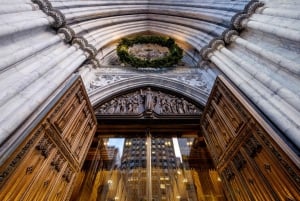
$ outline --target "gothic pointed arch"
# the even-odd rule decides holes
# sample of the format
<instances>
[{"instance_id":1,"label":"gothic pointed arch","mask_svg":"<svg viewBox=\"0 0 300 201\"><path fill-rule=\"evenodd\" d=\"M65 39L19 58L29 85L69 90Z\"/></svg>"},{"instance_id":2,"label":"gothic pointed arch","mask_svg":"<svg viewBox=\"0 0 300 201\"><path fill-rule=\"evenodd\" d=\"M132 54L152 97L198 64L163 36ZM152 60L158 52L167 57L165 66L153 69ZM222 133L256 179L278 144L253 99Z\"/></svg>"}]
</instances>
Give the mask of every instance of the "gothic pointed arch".
<instances>
[{"instance_id":1,"label":"gothic pointed arch","mask_svg":"<svg viewBox=\"0 0 300 201\"><path fill-rule=\"evenodd\" d=\"M183 82L182 82L157 75L142 75L140 76L132 77L129 79L123 80L110 84L109 87L102 87L98 89L94 90L89 94L92 105L97 108L103 102L119 95L119 94L123 94L131 90L135 90L139 88L151 87L160 90L170 91L171 94L178 94L183 97L185 97L198 105L199 108L204 108L209 94L208 91L209 89L204 85L202 89L198 87L194 87Z\"/></svg>"},{"instance_id":2,"label":"gothic pointed arch","mask_svg":"<svg viewBox=\"0 0 300 201\"><path fill-rule=\"evenodd\" d=\"M118 117L121 118L191 118L196 116L200 116L203 110L203 107L197 103L177 92L160 88L153 86L147 86L137 87L111 96L104 101L99 102L95 108L96 115L105 117L114 118Z\"/></svg>"}]
</instances>

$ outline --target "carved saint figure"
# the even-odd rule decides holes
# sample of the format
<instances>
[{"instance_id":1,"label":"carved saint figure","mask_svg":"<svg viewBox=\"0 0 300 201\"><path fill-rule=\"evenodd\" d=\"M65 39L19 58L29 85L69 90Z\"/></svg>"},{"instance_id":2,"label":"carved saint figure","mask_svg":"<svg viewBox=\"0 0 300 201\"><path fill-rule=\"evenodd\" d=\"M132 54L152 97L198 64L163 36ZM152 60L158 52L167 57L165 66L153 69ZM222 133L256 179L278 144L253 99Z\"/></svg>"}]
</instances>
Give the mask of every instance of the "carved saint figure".
<instances>
[{"instance_id":1,"label":"carved saint figure","mask_svg":"<svg viewBox=\"0 0 300 201\"><path fill-rule=\"evenodd\" d=\"M120 108L120 112L122 113L126 113L126 99L124 98L119 99L121 100L120 104L121 104Z\"/></svg>"},{"instance_id":2,"label":"carved saint figure","mask_svg":"<svg viewBox=\"0 0 300 201\"><path fill-rule=\"evenodd\" d=\"M182 103L183 107L184 114L185 112L186 114L189 113L188 104L188 103L185 99L181 98Z\"/></svg>"},{"instance_id":3,"label":"carved saint figure","mask_svg":"<svg viewBox=\"0 0 300 201\"><path fill-rule=\"evenodd\" d=\"M150 88L148 87L145 93L145 110L149 110L147 111L151 110L149 111L153 110L153 94Z\"/></svg>"},{"instance_id":4,"label":"carved saint figure","mask_svg":"<svg viewBox=\"0 0 300 201\"><path fill-rule=\"evenodd\" d=\"M156 97L156 103L154 109L156 113L160 114L162 109L161 106L161 95L160 91L159 91Z\"/></svg>"},{"instance_id":5,"label":"carved saint figure","mask_svg":"<svg viewBox=\"0 0 300 201\"><path fill-rule=\"evenodd\" d=\"M178 112L179 114L183 114L184 113L183 108L182 102L179 98L177 101L177 106Z\"/></svg>"}]
</instances>

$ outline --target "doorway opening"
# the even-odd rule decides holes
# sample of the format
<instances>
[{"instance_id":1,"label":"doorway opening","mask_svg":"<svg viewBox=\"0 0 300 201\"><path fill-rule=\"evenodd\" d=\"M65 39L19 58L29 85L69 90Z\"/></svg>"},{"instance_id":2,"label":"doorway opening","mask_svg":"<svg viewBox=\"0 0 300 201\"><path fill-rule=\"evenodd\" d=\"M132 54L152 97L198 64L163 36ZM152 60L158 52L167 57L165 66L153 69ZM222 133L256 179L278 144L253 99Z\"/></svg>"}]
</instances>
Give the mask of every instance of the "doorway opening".
<instances>
[{"instance_id":1,"label":"doorway opening","mask_svg":"<svg viewBox=\"0 0 300 201\"><path fill-rule=\"evenodd\" d=\"M207 149L206 144L200 131L199 118L193 119L141 119L137 120L119 119L102 119L98 123L98 129L84 166L81 180L78 182L76 200L118 201L187 201L226 200L225 196L223 192L221 179L215 169L210 155Z\"/></svg>"}]
</instances>

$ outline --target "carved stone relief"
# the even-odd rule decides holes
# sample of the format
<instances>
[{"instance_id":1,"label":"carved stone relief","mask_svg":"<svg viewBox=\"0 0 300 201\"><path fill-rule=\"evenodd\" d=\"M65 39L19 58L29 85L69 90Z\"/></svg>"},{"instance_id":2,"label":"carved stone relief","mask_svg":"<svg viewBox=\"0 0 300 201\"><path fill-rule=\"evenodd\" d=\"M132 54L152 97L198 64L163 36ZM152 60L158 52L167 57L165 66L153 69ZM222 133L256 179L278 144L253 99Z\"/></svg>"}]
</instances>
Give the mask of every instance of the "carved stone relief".
<instances>
[{"instance_id":1,"label":"carved stone relief","mask_svg":"<svg viewBox=\"0 0 300 201\"><path fill-rule=\"evenodd\" d=\"M112 69L103 67L103 68L97 70L91 80L90 79L87 87L88 91L92 91L96 89L105 87L118 82L125 80L129 80L134 77L145 76L166 76L168 79L177 81L185 85L200 89L200 90L208 93L212 87L214 82L214 78L210 77L206 71L202 69L177 68L170 71L147 71L130 69L126 70L120 68L116 68Z\"/></svg>"},{"instance_id":2,"label":"carved stone relief","mask_svg":"<svg viewBox=\"0 0 300 201\"><path fill-rule=\"evenodd\" d=\"M201 110L193 104L189 102L185 99L181 97L177 97L173 95L164 93L160 91L155 91L149 87L128 94L117 97L101 105L96 110L96 114L106 114L113 115L111 114L120 115L136 115L144 113L144 112L149 114L154 113L161 115L201 115Z\"/></svg>"}]
</instances>

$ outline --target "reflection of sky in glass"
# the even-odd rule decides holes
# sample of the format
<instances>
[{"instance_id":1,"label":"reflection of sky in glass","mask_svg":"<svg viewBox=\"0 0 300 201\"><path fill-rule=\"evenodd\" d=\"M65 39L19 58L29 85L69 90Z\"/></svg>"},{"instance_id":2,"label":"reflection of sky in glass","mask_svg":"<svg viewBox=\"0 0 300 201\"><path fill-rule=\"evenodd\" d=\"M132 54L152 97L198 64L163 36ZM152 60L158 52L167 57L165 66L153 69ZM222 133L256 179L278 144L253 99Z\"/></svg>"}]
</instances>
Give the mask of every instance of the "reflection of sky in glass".
<instances>
[{"instance_id":1,"label":"reflection of sky in glass","mask_svg":"<svg viewBox=\"0 0 300 201\"><path fill-rule=\"evenodd\" d=\"M122 157L123 152L124 140L126 139L122 138L109 138L109 142L108 140L109 146L113 146L117 147L119 151L120 157Z\"/></svg>"},{"instance_id":2,"label":"reflection of sky in glass","mask_svg":"<svg viewBox=\"0 0 300 201\"><path fill-rule=\"evenodd\" d=\"M172 138L173 142L174 149L175 153L175 156L180 158L181 163L182 162L182 158L181 153L179 148L178 139L176 138Z\"/></svg>"}]
</instances>

